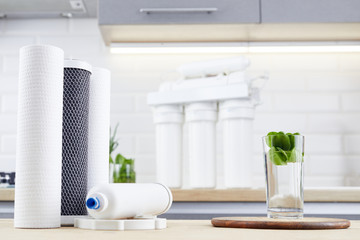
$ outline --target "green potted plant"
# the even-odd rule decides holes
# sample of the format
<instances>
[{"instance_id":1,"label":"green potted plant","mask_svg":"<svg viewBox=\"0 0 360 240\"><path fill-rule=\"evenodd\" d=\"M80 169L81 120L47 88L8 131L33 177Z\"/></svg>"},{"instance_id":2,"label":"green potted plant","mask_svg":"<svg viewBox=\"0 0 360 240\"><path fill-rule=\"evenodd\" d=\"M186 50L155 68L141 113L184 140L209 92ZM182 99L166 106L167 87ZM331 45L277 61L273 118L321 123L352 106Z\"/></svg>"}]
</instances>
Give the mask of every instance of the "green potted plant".
<instances>
[{"instance_id":1,"label":"green potted plant","mask_svg":"<svg viewBox=\"0 0 360 240\"><path fill-rule=\"evenodd\" d=\"M136 174L134 170L134 159L129 159L124 157L122 154L118 153L115 156L115 158L113 158L113 153L119 145L118 140L116 137L117 130L118 128L118 123L112 133L111 128L110 126L110 131L109 150L110 182L117 183L135 183L136 179Z\"/></svg>"}]
</instances>

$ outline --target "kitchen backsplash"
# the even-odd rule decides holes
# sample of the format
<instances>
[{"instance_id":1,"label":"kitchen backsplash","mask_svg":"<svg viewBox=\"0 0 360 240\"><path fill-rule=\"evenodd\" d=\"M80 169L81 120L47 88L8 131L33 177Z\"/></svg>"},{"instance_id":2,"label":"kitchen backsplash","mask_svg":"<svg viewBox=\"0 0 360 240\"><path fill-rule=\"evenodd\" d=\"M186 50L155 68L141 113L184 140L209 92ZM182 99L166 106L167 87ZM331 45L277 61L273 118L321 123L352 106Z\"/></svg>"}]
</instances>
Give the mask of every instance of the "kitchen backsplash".
<instances>
[{"instance_id":1,"label":"kitchen backsplash","mask_svg":"<svg viewBox=\"0 0 360 240\"><path fill-rule=\"evenodd\" d=\"M265 72L271 76L263 91L263 104L257 108L254 126L254 155L253 160L254 186L265 186L263 160L260 137L270 131L280 131L300 132L306 136L305 185L313 187L351 185L360 185L360 53L332 54L328 53L316 54L254 54L245 55L252 61L248 74L257 75ZM104 45L95 19L69 19L37 20L0 20L0 171L15 171L17 93L18 63L18 51L21 46L31 44L51 44L63 48L67 57L85 60L95 66L110 68L112 75L111 116L112 127L119 121L118 135L120 142L118 150L126 156L135 158L137 181L142 182L155 180L155 141L151 110L146 104L146 96L147 92L156 90L162 81L176 79L175 68L184 63L201 60L236 56L231 54L173 55L112 55ZM218 182L220 187L222 180L222 149L218 143ZM220 134L221 124L217 125Z\"/></svg>"}]
</instances>

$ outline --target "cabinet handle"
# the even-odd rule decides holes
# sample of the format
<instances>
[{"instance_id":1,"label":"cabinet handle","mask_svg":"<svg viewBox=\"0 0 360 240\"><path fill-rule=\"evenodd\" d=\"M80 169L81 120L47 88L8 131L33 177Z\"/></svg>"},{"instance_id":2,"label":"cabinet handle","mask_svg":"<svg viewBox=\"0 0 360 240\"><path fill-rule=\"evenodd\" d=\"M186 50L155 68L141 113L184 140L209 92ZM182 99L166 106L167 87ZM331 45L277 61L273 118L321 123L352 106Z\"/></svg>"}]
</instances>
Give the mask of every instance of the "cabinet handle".
<instances>
[{"instance_id":1,"label":"cabinet handle","mask_svg":"<svg viewBox=\"0 0 360 240\"><path fill-rule=\"evenodd\" d=\"M139 11L139 12L148 14L153 13L210 13L218 11L218 8L141 8Z\"/></svg>"}]
</instances>

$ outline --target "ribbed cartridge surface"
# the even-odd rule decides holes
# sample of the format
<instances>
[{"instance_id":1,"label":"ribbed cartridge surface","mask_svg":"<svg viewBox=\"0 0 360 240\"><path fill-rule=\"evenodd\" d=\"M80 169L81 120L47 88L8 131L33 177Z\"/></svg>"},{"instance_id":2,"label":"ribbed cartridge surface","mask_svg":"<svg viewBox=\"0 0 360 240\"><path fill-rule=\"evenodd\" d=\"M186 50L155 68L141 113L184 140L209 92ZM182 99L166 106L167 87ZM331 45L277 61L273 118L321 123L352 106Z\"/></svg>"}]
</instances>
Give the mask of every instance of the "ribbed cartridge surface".
<instances>
[{"instance_id":1,"label":"ribbed cartridge surface","mask_svg":"<svg viewBox=\"0 0 360 240\"><path fill-rule=\"evenodd\" d=\"M61 211L61 215L87 215L85 203L87 192L88 150L88 131L89 95L90 71L85 69L68 67L64 67L64 87L63 110L63 137L62 160L62 188Z\"/></svg>"},{"instance_id":2,"label":"ribbed cartridge surface","mask_svg":"<svg viewBox=\"0 0 360 240\"><path fill-rule=\"evenodd\" d=\"M20 50L19 81L17 127L16 180L15 196L14 225L17 228L55 228L60 227L61 185L62 116L63 98L63 74L64 52L59 48L53 46L41 45L24 46Z\"/></svg>"}]
</instances>

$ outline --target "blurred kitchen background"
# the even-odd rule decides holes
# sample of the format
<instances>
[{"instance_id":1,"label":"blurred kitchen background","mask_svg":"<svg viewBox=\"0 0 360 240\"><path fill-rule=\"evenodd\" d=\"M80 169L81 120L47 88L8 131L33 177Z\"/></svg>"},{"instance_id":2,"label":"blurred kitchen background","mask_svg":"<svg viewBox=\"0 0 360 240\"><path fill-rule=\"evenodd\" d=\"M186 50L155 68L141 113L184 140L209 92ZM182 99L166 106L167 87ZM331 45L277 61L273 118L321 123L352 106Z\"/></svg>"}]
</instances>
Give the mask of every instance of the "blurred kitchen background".
<instances>
[{"instance_id":1,"label":"blurred kitchen background","mask_svg":"<svg viewBox=\"0 0 360 240\"><path fill-rule=\"evenodd\" d=\"M247 73L254 76L268 74L269 79L261 93L263 103L256 108L253 142L254 149L252 161L253 187L265 187L261 137L271 131L299 132L306 136L305 187L360 186L360 52L286 53L221 53L133 54L120 54L110 53L110 49L105 44L100 32L95 10L88 17L66 17L32 18L4 16L0 20L0 172L11 172L15 171L17 97L18 81L19 47L30 44L50 44L62 48L69 57L86 60L93 65L110 69L112 74L111 103L111 123L113 127L119 122L118 132L119 146L117 150L125 156L134 158L138 182L151 182L156 180L155 131L151 109L146 102L147 93L158 90L159 85L164 81L175 80L180 76L176 73L176 68L185 63L243 55L250 59L251 63ZM217 152L217 185L221 187L223 179L222 148L219 142ZM217 133L221 136L221 124L217 125ZM297 28L298 34L301 35L302 28Z\"/></svg>"}]
</instances>

